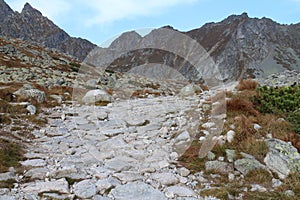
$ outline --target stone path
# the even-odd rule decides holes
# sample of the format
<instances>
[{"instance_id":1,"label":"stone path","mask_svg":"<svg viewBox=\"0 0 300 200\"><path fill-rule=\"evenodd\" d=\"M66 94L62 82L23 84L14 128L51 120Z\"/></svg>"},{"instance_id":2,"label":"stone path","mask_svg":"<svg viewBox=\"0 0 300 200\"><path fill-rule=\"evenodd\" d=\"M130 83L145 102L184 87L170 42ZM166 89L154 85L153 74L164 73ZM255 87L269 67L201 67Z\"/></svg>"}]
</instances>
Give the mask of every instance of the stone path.
<instances>
[{"instance_id":1,"label":"stone path","mask_svg":"<svg viewBox=\"0 0 300 200\"><path fill-rule=\"evenodd\" d=\"M26 169L24 175L18 177L19 182L11 192L1 191L7 199L94 199L142 200L149 199L153 200L170 199L201 199L195 188L201 178L196 175L190 174L189 170L177 165L177 159L190 144L197 130L202 117L202 105L204 97L202 99L198 96L182 98L171 96L165 97L148 98L114 102L105 107L83 106L65 106L60 109L48 110L49 124L45 129L35 131L36 138L26 153L27 160L21 163Z\"/></svg>"}]
</instances>

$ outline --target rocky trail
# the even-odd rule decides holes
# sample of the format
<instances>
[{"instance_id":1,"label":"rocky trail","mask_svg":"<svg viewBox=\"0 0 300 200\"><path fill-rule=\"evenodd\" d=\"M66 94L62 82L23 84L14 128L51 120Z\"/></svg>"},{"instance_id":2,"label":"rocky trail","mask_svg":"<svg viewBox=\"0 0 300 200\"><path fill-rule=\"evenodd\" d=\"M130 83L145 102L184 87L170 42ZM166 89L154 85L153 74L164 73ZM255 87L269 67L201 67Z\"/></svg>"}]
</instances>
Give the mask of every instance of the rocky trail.
<instances>
[{"instance_id":1,"label":"rocky trail","mask_svg":"<svg viewBox=\"0 0 300 200\"><path fill-rule=\"evenodd\" d=\"M201 178L191 174L188 169L179 166L177 160L182 152L173 151L177 145L186 149L193 139L192 131L198 128L203 111L201 107L204 100L196 96L185 98L168 96L162 97L117 101L106 106L64 106L60 108L50 109L45 112L48 116L48 125L43 129L34 131L35 138L31 142L26 154L27 159L21 163L25 169L24 174L17 177L18 181L11 193L4 189L0 190L2 195L1 199L113 199L200 199L197 193L193 190ZM197 114L198 120L194 120ZM14 176L13 172L9 173Z\"/></svg>"}]
</instances>

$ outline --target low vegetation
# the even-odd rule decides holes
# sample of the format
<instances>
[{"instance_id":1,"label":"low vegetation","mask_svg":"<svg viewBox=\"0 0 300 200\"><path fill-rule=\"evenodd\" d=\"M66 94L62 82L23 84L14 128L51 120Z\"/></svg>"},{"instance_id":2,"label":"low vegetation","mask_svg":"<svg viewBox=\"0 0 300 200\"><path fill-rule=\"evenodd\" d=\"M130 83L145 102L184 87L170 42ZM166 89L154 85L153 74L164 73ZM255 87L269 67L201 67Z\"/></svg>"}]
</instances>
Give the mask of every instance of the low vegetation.
<instances>
[{"instance_id":1,"label":"low vegetation","mask_svg":"<svg viewBox=\"0 0 300 200\"><path fill-rule=\"evenodd\" d=\"M299 87L270 88L262 87L258 87L258 84L252 80L241 80L237 86L238 92L234 94L230 93L225 93L228 98L227 103L227 117L222 134L224 135L230 130L235 130L235 136L233 142L217 143L211 152L215 154L216 158L221 157L226 157L226 148L237 151L236 159L242 158L240 151L254 156L259 161L263 163L265 157L269 150L267 145L264 140L269 137L270 133L274 138L291 142L300 151L300 137L298 133L300 120L299 116L300 96ZM213 183L212 188L208 189L201 188L201 196L213 196L222 199L229 199L229 196L237 198L240 194L245 199L300 199L300 184L299 175L287 177L282 186L270 192L250 192L251 184L258 184L263 186L269 190L272 189L272 175L277 176L264 170L259 170L251 171L244 177L243 181L239 180L229 181L227 175L220 174L214 177L211 174L218 174L218 172L210 171L205 171L205 164L208 160L208 157L202 158L197 157L202 144L201 141L195 140L192 144L180 158L180 163L189 169L193 172L204 171L204 177ZM291 190L295 193L295 197L289 197L283 193L287 190ZM253 124L258 124L262 127L256 130ZM200 125L199 130L199 138L203 129Z\"/></svg>"},{"instance_id":2,"label":"low vegetation","mask_svg":"<svg viewBox=\"0 0 300 200\"><path fill-rule=\"evenodd\" d=\"M300 86L293 86L276 88L272 87L268 87L264 86L257 89L257 93L253 99L254 102L257 106L260 112L265 113L273 113L281 116L286 119L293 124L294 130L296 133L300 134Z\"/></svg>"}]
</instances>

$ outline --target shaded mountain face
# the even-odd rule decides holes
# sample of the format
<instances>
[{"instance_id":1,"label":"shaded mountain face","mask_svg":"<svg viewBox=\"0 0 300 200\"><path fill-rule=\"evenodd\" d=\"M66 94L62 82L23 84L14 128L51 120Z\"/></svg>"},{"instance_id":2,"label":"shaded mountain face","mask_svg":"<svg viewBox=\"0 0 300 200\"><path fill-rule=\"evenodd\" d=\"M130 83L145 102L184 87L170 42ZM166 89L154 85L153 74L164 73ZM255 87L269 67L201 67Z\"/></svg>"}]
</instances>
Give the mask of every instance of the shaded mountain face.
<instances>
[{"instance_id":1,"label":"shaded mountain face","mask_svg":"<svg viewBox=\"0 0 300 200\"><path fill-rule=\"evenodd\" d=\"M42 13L32 7L30 4L26 3L21 13L13 12L11 8L2 0L0 0L0 19L1 23L0 28L0 35L9 37L14 38L19 38L31 42L35 42L47 47L52 48L56 48L62 52L67 53L79 59L79 60L83 60L87 55L95 46L95 45L88 41L80 38L75 38L71 37L64 31L57 26L50 20L42 15Z\"/></svg>"},{"instance_id":2,"label":"shaded mountain face","mask_svg":"<svg viewBox=\"0 0 300 200\"><path fill-rule=\"evenodd\" d=\"M197 41L209 54L213 59L221 74L222 80L227 81L236 80L242 78L257 78L264 77L270 74L286 70L300 70L300 24L290 25L282 25L275 22L270 19L264 18L260 19L254 18L249 18L247 14L243 13L242 15L233 15L218 23L210 23L206 24L201 28L182 33ZM180 56L173 55L173 53L164 52L160 50L138 49L139 50L129 52L118 59L113 64L114 69L120 71L124 71L124 69L132 68L145 63L157 62L171 66L175 64L181 63L185 64ZM132 49L132 46L141 47L146 37L148 42L154 40L161 36L155 30L143 37L138 37L132 32L123 34L113 42L110 48L117 46L123 49ZM179 32L168 25L163 29L169 29L175 32ZM192 71L187 73L194 73ZM192 75L187 77L193 77Z\"/></svg>"},{"instance_id":3,"label":"shaded mountain face","mask_svg":"<svg viewBox=\"0 0 300 200\"><path fill-rule=\"evenodd\" d=\"M207 24L200 28L185 33L199 42L211 55L220 69L225 80L230 80L245 77L263 77L270 74L285 70L300 69L300 33L299 31L300 25L282 25L275 22L270 19L264 18L260 19L254 18L250 18L245 14L231 16L221 22Z\"/></svg>"}]
</instances>

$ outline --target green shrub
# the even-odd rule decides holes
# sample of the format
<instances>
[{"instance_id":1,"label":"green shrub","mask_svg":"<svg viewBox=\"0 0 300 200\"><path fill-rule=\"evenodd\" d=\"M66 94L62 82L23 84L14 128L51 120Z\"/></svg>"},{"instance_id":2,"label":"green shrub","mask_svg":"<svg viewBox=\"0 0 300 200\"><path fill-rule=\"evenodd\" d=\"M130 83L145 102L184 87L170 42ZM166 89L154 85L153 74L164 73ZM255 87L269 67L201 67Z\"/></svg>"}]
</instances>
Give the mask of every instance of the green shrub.
<instances>
[{"instance_id":1,"label":"green shrub","mask_svg":"<svg viewBox=\"0 0 300 200\"><path fill-rule=\"evenodd\" d=\"M300 86L293 87L289 86L276 88L264 86L257 89L257 94L254 96L253 101L258 108L259 111L263 113L271 113L278 114L285 118L293 124L295 132L300 134Z\"/></svg>"}]
</instances>

